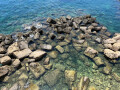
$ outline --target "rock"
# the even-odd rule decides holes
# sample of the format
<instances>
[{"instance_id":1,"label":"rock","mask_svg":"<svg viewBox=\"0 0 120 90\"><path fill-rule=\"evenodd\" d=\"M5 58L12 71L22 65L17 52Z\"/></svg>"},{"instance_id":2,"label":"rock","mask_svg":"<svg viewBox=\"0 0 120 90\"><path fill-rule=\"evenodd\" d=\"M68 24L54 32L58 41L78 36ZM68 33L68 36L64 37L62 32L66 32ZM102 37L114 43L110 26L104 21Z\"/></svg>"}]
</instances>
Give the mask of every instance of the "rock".
<instances>
[{"instance_id":1,"label":"rock","mask_svg":"<svg viewBox=\"0 0 120 90\"><path fill-rule=\"evenodd\" d=\"M52 51L49 53L47 54L52 58L57 58L58 54L58 52L56 51Z\"/></svg>"},{"instance_id":2,"label":"rock","mask_svg":"<svg viewBox=\"0 0 120 90\"><path fill-rule=\"evenodd\" d=\"M6 55L4 54L0 54L0 58Z\"/></svg>"},{"instance_id":3,"label":"rock","mask_svg":"<svg viewBox=\"0 0 120 90\"><path fill-rule=\"evenodd\" d=\"M26 63L35 62L35 59L33 59L25 58L24 61Z\"/></svg>"},{"instance_id":4,"label":"rock","mask_svg":"<svg viewBox=\"0 0 120 90\"><path fill-rule=\"evenodd\" d=\"M28 88L24 89L27 90L41 90L37 84L33 84L31 83Z\"/></svg>"},{"instance_id":5,"label":"rock","mask_svg":"<svg viewBox=\"0 0 120 90\"><path fill-rule=\"evenodd\" d=\"M4 54L6 51L6 50L2 45L0 48L0 54Z\"/></svg>"},{"instance_id":6,"label":"rock","mask_svg":"<svg viewBox=\"0 0 120 90\"><path fill-rule=\"evenodd\" d=\"M71 16L67 15L66 19L69 20L71 19Z\"/></svg>"},{"instance_id":7,"label":"rock","mask_svg":"<svg viewBox=\"0 0 120 90\"><path fill-rule=\"evenodd\" d=\"M1 67L0 68L0 78L1 78L7 74L8 74L8 70L9 71L7 66L3 66Z\"/></svg>"},{"instance_id":8,"label":"rock","mask_svg":"<svg viewBox=\"0 0 120 90\"><path fill-rule=\"evenodd\" d=\"M80 26L80 29L85 32L86 32L87 28L86 26Z\"/></svg>"},{"instance_id":9,"label":"rock","mask_svg":"<svg viewBox=\"0 0 120 90\"><path fill-rule=\"evenodd\" d=\"M40 45L41 49L50 50L52 50L52 46L48 44L42 44Z\"/></svg>"},{"instance_id":10,"label":"rock","mask_svg":"<svg viewBox=\"0 0 120 90\"><path fill-rule=\"evenodd\" d=\"M73 43L74 48L78 51L82 50L81 49L81 47L82 45L77 43Z\"/></svg>"},{"instance_id":11,"label":"rock","mask_svg":"<svg viewBox=\"0 0 120 90\"><path fill-rule=\"evenodd\" d=\"M112 48L114 51L118 51L120 48L120 42L118 43L114 43Z\"/></svg>"},{"instance_id":12,"label":"rock","mask_svg":"<svg viewBox=\"0 0 120 90\"><path fill-rule=\"evenodd\" d=\"M35 31L37 28L35 26L31 26L31 31Z\"/></svg>"},{"instance_id":13,"label":"rock","mask_svg":"<svg viewBox=\"0 0 120 90\"><path fill-rule=\"evenodd\" d=\"M56 24L56 21L50 18L47 18L47 22L51 24Z\"/></svg>"},{"instance_id":14,"label":"rock","mask_svg":"<svg viewBox=\"0 0 120 90\"><path fill-rule=\"evenodd\" d=\"M67 45L69 43L67 42L66 42L62 41L64 42L59 42L58 45L63 46Z\"/></svg>"},{"instance_id":15,"label":"rock","mask_svg":"<svg viewBox=\"0 0 120 90\"><path fill-rule=\"evenodd\" d=\"M50 58L48 57L44 60L43 64L44 62L44 65L48 65L50 62Z\"/></svg>"},{"instance_id":16,"label":"rock","mask_svg":"<svg viewBox=\"0 0 120 90\"><path fill-rule=\"evenodd\" d=\"M16 83L8 90L19 90L20 88L18 83Z\"/></svg>"},{"instance_id":17,"label":"rock","mask_svg":"<svg viewBox=\"0 0 120 90\"><path fill-rule=\"evenodd\" d=\"M108 75L109 74L111 73L112 69L113 68L108 65L103 68L103 73Z\"/></svg>"},{"instance_id":18,"label":"rock","mask_svg":"<svg viewBox=\"0 0 120 90\"><path fill-rule=\"evenodd\" d=\"M19 46L20 50L27 49L28 49L28 45L27 41L21 41L20 43L19 41Z\"/></svg>"},{"instance_id":19,"label":"rock","mask_svg":"<svg viewBox=\"0 0 120 90\"><path fill-rule=\"evenodd\" d=\"M73 26L76 30L78 28L76 23L74 22L73 21Z\"/></svg>"},{"instance_id":20,"label":"rock","mask_svg":"<svg viewBox=\"0 0 120 90\"><path fill-rule=\"evenodd\" d=\"M99 43L101 42L101 38L96 38L95 41Z\"/></svg>"},{"instance_id":21,"label":"rock","mask_svg":"<svg viewBox=\"0 0 120 90\"><path fill-rule=\"evenodd\" d=\"M65 68L67 68L63 65L59 63L56 63L54 66L54 68L61 70L61 71L65 71Z\"/></svg>"},{"instance_id":22,"label":"rock","mask_svg":"<svg viewBox=\"0 0 120 90\"><path fill-rule=\"evenodd\" d=\"M60 70L56 69L54 70L49 72L45 75L43 77L47 84L51 87L55 85L61 77L61 73Z\"/></svg>"},{"instance_id":23,"label":"rock","mask_svg":"<svg viewBox=\"0 0 120 90\"><path fill-rule=\"evenodd\" d=\"M30 58L39 59L43 57L46 53L46 52L41 50L37 50L33 52L29 55Z\"/></svg>"},{"instance_id":24,"label":"rock","mask_svg":"<svg viewBox=\"0 0 120 90\"><path fill-rule=\"evenodd\" d=\"M61 53L64 53L64 49L59 45L58 44L55 48Z\"/></svg>"},{"instance_id":25,"label":"rock","mask_svg":"<svg viewBox=\"0 0 120 90\"><path fill-rule=\"evenodd\" d=\"M113 38L113 39L118 40L120 40L120 34L118 33L116 33L114 37Z\"/></svg>"},{"instance_id":26,"label":"rock","mask_svg":"<svg viewBox=\"0 0 120 90\"><path fill-rule=\"evenodd\" d=\"M28 78L28 76L24 73L22 73L18 79L19 80L27 80Z\"/></svg>"},{"instance_id":27,"label":"rock","mask_svg":"<svg viewBox=\"0 0 120 90\"><path fill-rule=\"evenodd\" d=\"M0 59L0 63L4 65L7 65L11 63L11 58L9 56L5 56Z\"/></svg>"},{"instance_id":28,"label":"rock","mask_svg":"<svg viewBox=\"0 0 120 90\"><path fill-rule=\"evenodd\" d=\"M76 75L76 71L72 70L65 70L65 76L66 82L74 82L75 80Z\"/></svg>"},{"instance_id":29,"label":"rock","mask_svg":"<svg viewBox=\"0 0 120 90\"><path fill-rule=\"evenodd\" d=\"M81 77L80 81L79 81L77 86L77 90L87 90L90 80L88 77Z\"/></svg>"},{"instance_id":30,"label":"rock","mask_svg":"<svg viewBox=\"0 0 120 90\"><path fill-rule=\"evenodd\" d=\"M97 51L90 47L89 47L85 50L84 54L89 57L92 58L94 58L97 53L98 55L98 51Z\"/></svg>"},{"instance_id":31,"label":"rock","mask_svg":"<svg viewBox=\"0 0 120 90\"><path fill-rule=\"evenodd\" d=\"M97 89L93 86L91 86L87 89L90 90L95 90Z\"/></svg>"},{"instance_id":32,"label":"rock","mask_svg":"<svg viewBox=\"0 0 120 90\"><path fill-rule=\"evenodd\" d=\"M116 40L114 39L110 39L112 38L104 40L104 44L112 44L116 42Z\"/></svg>"},{"instance_id":33,"label":"rock","mask_svg":"<svg viewBox=\"0 0 120 90\"><path fill-rule=\"evenodd\" d=\"M40 37L40 33L38 32L34 35L34 39L39 39Z\"/></svg>"},{"instance_id":34,"label":"rock","mask_svg":"<svg viewBox=\"0 0 120 90\"><path fill-rule=\"evenodd\" d=\"M84 40L74 40L72 41L78 44L82 44L86 41Z\"/></svg>"},{"instance_id":35,"label":"rock","mask_svg":"<svg viewBox=\"0 0 120 90\"><path fill-rule=\"evenodd\" d=\"M100 57L96 57L93 59L97 66L98 65L99 66L104 65L104 63L101 59Z\"/></svg>"},{"instance_id":36,"label":"rock","mask_svg":"<svg viewBox=\"0 0 120 90\"><path fill-rule=\"evenodd\" d=\"M44 65L44 67L46 70L50 70L51 69L53 65L51 64L47 64L49 65Z\"/></svg>"},{"instance_id":37,"label":"rock","mask_svg":"<svg viewBox=\"0 0 120 90\"><path fill-rule=\"evenodd\" d=\"M112 47L112 44L104 44L105 48L110 49L112 49L113 45Z\"/></svg>"},{"instance_id":38,"label":"rock","mask_svg":"<svg viewBox=\"0 0 120 90\"><path fill-rule=\"evenodd\" d=\"M115 52L109 49L104 49L104 53L107 57L111 59L118 58L120 56L120 52L118 51Z\"/></svg>"},{"instance_id":39,"label":"rock","mask_svg":"<svg viewBox=\"0 0 120 90\"><path fill-rule=\"evenodd\" d=\"M13 54L17 59L21 59L26 57L29 56L29 55L32 51L28 48L29 49L26 49L19 51L14 52Z\"/></svg>"},{"instance_id":40,"label":"rock","mask_svg":"<svg viewBox=\"0 0 120 90\"><path fill-rule=\"evenodd\" d=\"M117 73L113 73L112 75L117 82L120 82L120 75L119 77Z\"/></svg>"},{"instance_id":41,"label":"rock","mask_svg":"<svg viewBox=\"0 0 120 90\"><path fill-rule=\"evenodd\" d=\"M15 59L15 60L12 64L13 66L17 68L17 66L18 68L21 63L19 59Z\"/></svg>"},{"instance_id":42,"label":"rock","mask_svg":"<svg viewBox=\"0 0 120 90\"><path fill-rule=\"evenodd\" d=\"M0 90L10 90L6 87L4 87Z\"/></svg>"},{"instance_id":43,"label":"rock","mask_svg":"<svg viewBox=\"0 0 120 90\"><path fill-rule=\"evenodd\" d=\"M38 63L37 63L33 62L35 63L30 63L30 64L30 70L37 80L37 78L38 78L45 73L45 68L43 66ZM32 64L37 64L33 66L34 65L31 65Z\"/></svg>"},{"instance_id":44,"label":"rock","mask_svg":"<svg viewBox=\"0 0 120 90\"><path fill-rule=\"evenodd\" d=\"M8 55L10 55L14 52L19 50L19 47L17 42L14 43L8 47L7 52Z\"/></svg>"}]
</instances>

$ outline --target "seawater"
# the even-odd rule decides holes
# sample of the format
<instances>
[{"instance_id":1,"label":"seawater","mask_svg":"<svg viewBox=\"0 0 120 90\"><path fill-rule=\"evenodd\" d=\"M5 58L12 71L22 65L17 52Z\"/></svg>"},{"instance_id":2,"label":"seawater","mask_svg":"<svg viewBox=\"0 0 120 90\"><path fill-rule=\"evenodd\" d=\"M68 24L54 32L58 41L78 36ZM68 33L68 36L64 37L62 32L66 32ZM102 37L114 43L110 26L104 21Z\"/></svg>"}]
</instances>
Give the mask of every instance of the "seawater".
<instances>
[{"instance_id":1,"label":"seawater","mask_svg":"<svg viewBox=\"0 0 120 90\"><path fill-rule=\"evenodd\" d=\"M42 22L42 19L48 17L57 18L61 16L71 15L73 17L79 16L87 14L91 14L93 16L97 18L97 21L104 25L112 32L120 32L120 2L117 0L79 0L0 0L0 33L7 34L13 33L13 32L22 30L22 25L25 24L31 23L35 21L35 22L37 21Z\"/></svg>"}]
</instances>

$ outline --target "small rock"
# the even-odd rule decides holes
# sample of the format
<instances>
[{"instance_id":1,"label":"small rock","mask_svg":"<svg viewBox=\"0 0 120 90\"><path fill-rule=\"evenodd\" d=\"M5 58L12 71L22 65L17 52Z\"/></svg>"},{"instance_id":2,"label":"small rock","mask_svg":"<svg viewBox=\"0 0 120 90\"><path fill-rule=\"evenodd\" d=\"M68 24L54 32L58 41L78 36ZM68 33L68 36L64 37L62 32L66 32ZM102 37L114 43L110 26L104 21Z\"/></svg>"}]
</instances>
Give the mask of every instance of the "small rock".
<instances>
[{"instance_id":1,"label":"small rock","mask_svg":"<svg viewBox=\"0 0 120 90\"><path fill-rule=\"evenodd\" d=\"M42 44L39 46L43 49L48 50L52 50L52 46L48 44Z\"/></svg>"},{"instance_id":2,"label":"small rock","mask_svg":"<svg viewBox=\"0 0 120 90\"><path fill-rule=\"evenodd\" d=\"M103 69L103 73L107 74L107 75L111 73L112 69L112 67L111 67L107 65L107 67L106 65Z\"/></svg>"},{"instance_id":3,"label":"small rock","mask_svg":"<svg viewBox=\"0 0 120 90\"><path fill-rule=\"evenodd\" d=\"M19 84L17 83L16 83L8 90L19 90L20 88Z\"/></svg>"},{"instance_id":4,"label":"small rock","mask_svg":"<svg viewBox=\"0 0 120 90\"><path fill-rule=\"evenodd\" d=\"M7 66L3 66L1 67L0 68L0 78L6 75L7 73L8 75L8 71L9 71Z\"/></svg>"},{"instance_id":5,"label":"small rock","mask_svg":"<svg viewBox=\"0 0 120 90\"><path fill-rule=\"evenodd\" d=\"M72 70L65 70L65 78L67 82L71 82L75 81L76 73L76 71Z\"/></svg>"},{"instance_id":6,"label":"small rock","mask_svg":"<svg viewBox=\"0 0 120 90\"><path fill-rule=\"evenodd\" d=\"M114 51L118 51L120 48L120 43L114 43L112 48Z\"/></svg>"},{"instance_id":7,"label":"small rock","mask_svg":"<svg viewBox=\"0 0 120 90\"><path fill-rule=\"evenodd\" d=\"M47 22L52 24L56 24L56 21L50 18L49 19L48 17Z\"/></svg>"},{"instance_id":8,"label":"small rock","mask_svg":"<svg viewBox=\"0 0 120 90\"><path fill-rule=\"evenodd\" d=\"M44 65L48 65L50 62L50 58L48 56L44 61Z\"/></svg>"},{"instance_id":9,"label":"small rock","mask_svg":"<svg viewBox=\"0 0 120 90\"><path fill-rule=\"evenodd\" d=\"M6 51L6 50L2 45L0 48L0 54L4 54Z\"/></svg>"},{"instance_id":10,"label":"small rock","mask_svg":"<svg viewBox=\"0 0 120 90\"><path fill-rule=\"evenodd\" d=\"M6 65L10 64L12 60L11 59L9 56L5 56L1 58L0 61L1 64Z\"/></svg>"},{"instance_id":11,"label":"small rock","mask_svg":"<svg viewBox=\"0 0 120 90\"><path fill-rule=\"evenodd\" d=\"M27 90L41 90L37 84L33 84L31 83L28 88L24 89Z\"/></svg>"},{"instance_id":12,"label":"small rock","mask_svg":"<svg viewBox=\"0 0 120 90\"><path fill-rule=\"evenodd\" d=\"M64 51L64 49L59 45L57 45L56 48L60 53L63 53Z\"/></svg>"},{"instance_id":13,"label":"small rock","mask_svg":"<svg viewBox=\"0 0 120 90\"><path fill-rule=\"evenodd\" d=\"M49 53L47 54L52 58L57 58L58 54L58 52L56 51L52 51Z\"/></svg>"},{"instance_id":14,"label":"small rock","mask_svg":"<svg viewBox=\"0 0 120 90\"><path fill-rule=\"evenodd\" d=\"M93 59L97 66L98 65L99 66L104 65L104 63L101 59L100 57L96 57Z\"/></svg>"},{"instance_id":15,"label":"small rock","mask_svg":"<svg viewBox=\"0 0 120 90\"><path fill-rule=\"evenodd\" d=\"M27 41L23 41L19 42L19 44L20 50L27 49L28 49L28 45Z\"/></svg>"},{"instance_id":16,"label":"small rock","mask_svg":"<svg viewBox=\"0 0 120 90\"><path fill-rule=\"evenodd\" d=\"M53 65L51 64L47 64L49 65L44 65L44 67L46 70L50 70L51 69Z\"/></svg>"},{"instance_id":17,"label":"small rock","mask_svg":"<svg viewBox=\"0 0 120 90\"><path fill-rule=\"evenodd\" d=\"M117 73L113 73L112 75L117 82L120 82L120 75L119 77Z\"/></svg>"},{"instance_id":18,"label":"small rock","mask_svg":"<svg viewBox=\"0 0 120 90\"><path fill-rule=\"evenodd\" d=\"M18 68L21 63L19 59L15 59L15 60L12 64L13 66L17 68L17 66Z\"/></svg>"}]
</instances>

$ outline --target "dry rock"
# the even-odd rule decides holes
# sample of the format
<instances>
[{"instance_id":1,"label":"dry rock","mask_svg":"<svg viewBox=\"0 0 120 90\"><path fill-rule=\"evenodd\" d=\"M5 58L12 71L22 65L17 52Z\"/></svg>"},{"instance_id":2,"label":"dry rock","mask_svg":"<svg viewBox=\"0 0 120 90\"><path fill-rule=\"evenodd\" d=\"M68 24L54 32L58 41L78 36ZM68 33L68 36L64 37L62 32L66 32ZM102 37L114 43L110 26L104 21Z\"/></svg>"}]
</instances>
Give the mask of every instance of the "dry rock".
<instances>
[{"instance_id":1,"label":"dry rock","mask_svg":"<svg viewBox=\"0 0 120 90\"><path fill-rule=\"evenodd\" d=\"M52 50L52 46L48 44L42 44L39 46L43 49L48 50Z\"/></svg>"},{"instance_id":2,"label":"dry rock","mask_svg":"<svg viewBox=\"0 0 120 90\"><path fill-rule=\"evenodd\" d=\"M18 68L21 63L19 59L15 59L15 60L12 64L13 66L17 68L17 66Z\"/></svg>"},{"instance_id":3,"label":"dry rock","mask_svg":"<svg viewBox=\"0 0 120 90\"><path fill-rule=\"evenodd\" d=\"M5 56L1 58L0 59L0 63L4 65L7 65L11 63L11 58L9 56Z\"/></svg>"},{"instance_id":4,"label":"dry rock","mask_svg":"<svg viewBox=\"0 0 120 90\"><path fill-rule=\"evenodd\" d=\"M56 51L52 51L49 53L47 54L52 58L57 58L58 54L58 52Z\"/></svg>"}]
</instances>

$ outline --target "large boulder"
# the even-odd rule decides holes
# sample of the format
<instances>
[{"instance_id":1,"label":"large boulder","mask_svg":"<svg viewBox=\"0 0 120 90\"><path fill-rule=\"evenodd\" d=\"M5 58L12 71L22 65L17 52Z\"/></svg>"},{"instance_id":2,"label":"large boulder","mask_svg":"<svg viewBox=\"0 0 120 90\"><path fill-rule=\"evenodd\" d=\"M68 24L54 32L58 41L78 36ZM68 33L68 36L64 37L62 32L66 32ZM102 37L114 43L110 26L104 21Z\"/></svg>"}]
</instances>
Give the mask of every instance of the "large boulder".
<instances>
[{"instance_id":1,"label":"large boulder","mask_svg":"<svg viewBox=\"0 0 120 90\"><path fill-rule=\"evenodd\" d=\"M17 59L21 59L26 57L29 56L29 55L32 51L28 48L29 49L25 49L20 51L13 52L13 54Z\"/></svg>"},{"instance_id":2,"label":"large boulder","mask_svg":"<svg viewBox=\"0 0 120 90\"><path fill-rule=\"evenodd\" d=\"M12 60L11 59L9 56L5 56L1 58L0 59L0 63L4 65L6 65L10 64Z\"/></svg>"},{"instance_id":3,"label":"large boulder","mask_svg":"<svg viewBox=\"0 0 120 90\"><path fill-rule=\"evenodd\" d=\"M41 49L50 50L52 50L52 46L48 44L42 44L40 45Z\"/></svg>"},{"instance_id":4,"label":"large boulder","mask_svg":"<svg viewBox=\"0 0 120 90\"><path fill-rule=\"evenodd\" d=\"M39 59L45 55L46 53L46 52L41 50L37 50L33 52L29 55L30 58Z\"/></svg>"},{"instance_id":5,"label":"large boulder","mask_svg":"<svg viewBox=\"0 0 120 90\"><path fill-rule=\"evenodd\" d=\"M97 53L98 55L98 51L97 51L90 47L89 47L85 50L84 54L89 57L92 58L94 58Z\"/></svg>"},{"instance_id":6,"label":"large boulder","mask_svg":"<svg viewBox=\"0 0 120 90\"><path fill-rule=\"evenodd\" d=\"M18 42L16 42L14 43L8 47L7 52L8 55L12 54L14 52L19 50Z\"/></svg>"},{"instance_id":7,"label":"large boulder","mask_svg":"<svg viewBox=\"0 0 120 90\"><path fill-rule=\"evenodd\" d=\"M6 73L7 75L9 71L7 66L4 66L0 67L0 78L6 75Z\"/></svg>"},{"instance_id":8,"label":"large boulder","mask_svg":"<svg viewBox=\"0 0 120 90\"><path fill-rule=\"evenodd\" d=\"M120 56L120 52L118 51L113 51L109 49L104 49L104 53L108 58L113 59L118 58Z\"/></svg>"}]
</instances>

